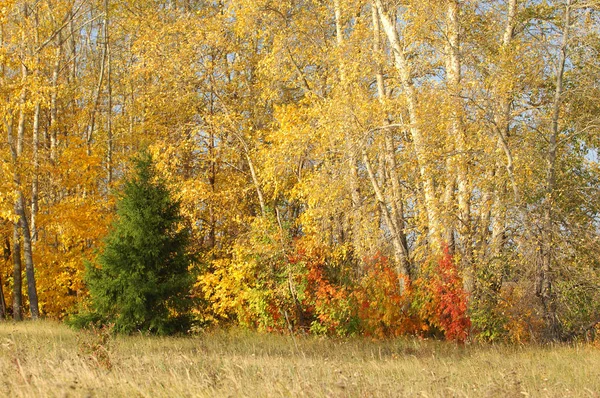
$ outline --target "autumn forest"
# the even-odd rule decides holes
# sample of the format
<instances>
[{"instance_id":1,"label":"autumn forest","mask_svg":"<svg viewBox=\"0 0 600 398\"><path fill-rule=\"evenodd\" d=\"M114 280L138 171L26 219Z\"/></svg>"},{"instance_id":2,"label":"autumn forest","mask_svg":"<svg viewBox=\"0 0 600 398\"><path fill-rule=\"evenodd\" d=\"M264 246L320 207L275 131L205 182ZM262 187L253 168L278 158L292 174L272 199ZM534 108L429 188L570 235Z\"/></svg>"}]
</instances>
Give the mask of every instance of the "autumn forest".
<instances>
[{"instance_id":1,"label":"autumn forest","mask_svg":"<svg viewBox=\"0 0 600 398\"><path fill-rule=\"evenodd\" d=\"M520 342L593 338L600 329L600 3L596 0L133 0L2 0L0 6L0 240L3 256L0 260L1 315L6 318L64 318L88 303L84 263L94 261L115 218L117 198L139 152L147 151L181 210L180 228L190 234L187 250L193 258L193 315L197 325L239 325L263 331L384 337L412 335L462 341L469 339Z\"/></svg>"}]
</instances>

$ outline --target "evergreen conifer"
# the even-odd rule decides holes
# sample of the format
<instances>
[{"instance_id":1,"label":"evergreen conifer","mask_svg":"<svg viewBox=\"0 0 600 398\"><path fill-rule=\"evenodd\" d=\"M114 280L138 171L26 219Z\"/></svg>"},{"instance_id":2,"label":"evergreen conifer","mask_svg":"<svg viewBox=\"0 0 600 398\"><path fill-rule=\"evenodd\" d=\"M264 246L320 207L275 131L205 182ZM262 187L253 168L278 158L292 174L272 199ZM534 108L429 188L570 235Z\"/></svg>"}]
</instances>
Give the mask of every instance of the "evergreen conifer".
<instances>
[{"instance_id":1,"label":"evergreen conifer","mask_svg":"<svg viewBox=\"0 0 600 398\"><path fill-rule=\"evenodd\" d=\"M104 242L104 248L97 258L97 266L87 263L85 279L91 295L91 312L76 317L71 321L76 327L92 323L101 324L113 323L116 332L127 333L139 331L157 334L170 334L189 330L190 318L189 312L192 304L190 297L193 279L190 269L191 259L186 250L189 238L188 230L180 228L181 220L179 203L173 200L163 180L157 176L151 156L145 152L134 159L134 175L126 180L117 207L117 218Z\"/></svg>"}]
</instances>

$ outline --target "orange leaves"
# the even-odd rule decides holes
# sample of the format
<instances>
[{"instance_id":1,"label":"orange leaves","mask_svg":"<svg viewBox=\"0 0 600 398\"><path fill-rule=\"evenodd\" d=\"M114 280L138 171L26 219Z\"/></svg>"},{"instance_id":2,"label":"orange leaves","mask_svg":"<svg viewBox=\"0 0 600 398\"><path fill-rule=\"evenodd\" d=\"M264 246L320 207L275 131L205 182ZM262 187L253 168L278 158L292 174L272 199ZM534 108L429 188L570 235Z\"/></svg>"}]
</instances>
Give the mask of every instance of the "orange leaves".
<instances>
[{"instance_id":1,"label":"orange leaves","mask_svg":"<svg viewBox=\"0 0 600 398\"><path fill-rule=\"evenodd\" d=\"M276 255L278 244L268 224L264 222L254 226L264 232L263 238L254 241L252 251L247 247L239 247L232 261L215 261L210 272L201 277L199 285L215 319L235 319L245 325L266 330L285 330L289 327L305 330L318 334L344 335L361 334L379 338L397 337L403 335L429 335L439 329L447 340L465 342L471 326L467 311L466 295L462 287L462 282L448 252L431 271L413 284L395 270L387 257L380 254L366 260L362 274L358 278L344 263L348 258L339 257L326 246L309 237L298 239L288 246L286 256Z\"/></svg>"},{"instance_id":2,"label":"orange leaves","mask_svg":"<svg viewBox=\"0 0 600 398\"><path fill-rule=\"evenodd\" d=\"M426 278L420 278L414 283L419 291L419 312L422 319L426 322L442 331L446 339L459 342L463 342L468 338L471 327L471 322L467 312L467 295L462 286L462 279L446 244L444 254L432 268Z\"/></svg>"},{"instance_id":3,"label":"orange leaves","mask_svg":"<svg viewBox=\"0 0 600 398\"><path fill-rule=\"evenodd\" d=\"M439 278L434 285L434 292L439 300L436 312L437 320L445 332L445 337L449 340L455 340L460 342L464 342L468 336L470 330L471 322L467 314L467 295L462 286L462 282L447 246L444 250L444 255L438 264Z\"/></svg>"},{"instance_id":4,"label":"orange leaves","mask_svg":"<svg viewBox=\"0 0 600 398\"><path fill-rule=\"evenodd\" d=\"M366 260L365 272L361 279L359 285L353 290L353 296L356 300L358 305L358 317L362 322L363 333L380 338L387 337L394 337L402 335L415 333L417 326L416 318L412 315L410 309L412 289L407 277L400 275L391 265L388 258L380 254L376 254L373 258ZM405 286L402 292L400 288L401 285Z\"/></svg>"},{"instance_id":5,"label":"orange leaves","mask_svg":"<svg viewBox=\"0 0 600 398\"><path fill-rule=\"evenodd\" d=\"M326 263L323 253L320 249L319 251L313 251L313 257L303 257L303 263L307 268L306 282L307 286L305 299L303 303L308 311L312 312L321 329L323 329L332 334L345 334L349 331L347 329L352 313L352 300L348 290L344 287L331 282L325 273L326 269ZM300 258L302 258L302 248L300 245Z\"/></svg>"}]
</instances>

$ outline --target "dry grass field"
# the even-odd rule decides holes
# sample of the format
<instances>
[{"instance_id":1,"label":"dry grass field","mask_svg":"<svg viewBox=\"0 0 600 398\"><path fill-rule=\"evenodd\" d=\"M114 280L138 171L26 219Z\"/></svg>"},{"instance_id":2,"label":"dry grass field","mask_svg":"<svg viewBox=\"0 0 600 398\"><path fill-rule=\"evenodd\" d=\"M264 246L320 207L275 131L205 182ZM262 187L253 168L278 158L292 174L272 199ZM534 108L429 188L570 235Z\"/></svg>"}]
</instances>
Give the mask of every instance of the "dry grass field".
<instances>
[{"instance_id":1,"label":"dry grass field","mask_svg":"<svg viewBox=\"0 0 600 398\"><path fill-rule=\"evenodd\" d=\"M269 397L289 396L330 397L487 397L600 397L600 349L589 346L526 347L469 345L461 347L445 343L408 339L380 342L357 338L344 340L297 336L296 342L288 336L258 334L239 330L210 332L184 338L161 338L140 336L112 337L105 333L76 332L59 323L44 321L17 324L5 322L0 323L0 397Z\"/></svg>"}]
</instances>

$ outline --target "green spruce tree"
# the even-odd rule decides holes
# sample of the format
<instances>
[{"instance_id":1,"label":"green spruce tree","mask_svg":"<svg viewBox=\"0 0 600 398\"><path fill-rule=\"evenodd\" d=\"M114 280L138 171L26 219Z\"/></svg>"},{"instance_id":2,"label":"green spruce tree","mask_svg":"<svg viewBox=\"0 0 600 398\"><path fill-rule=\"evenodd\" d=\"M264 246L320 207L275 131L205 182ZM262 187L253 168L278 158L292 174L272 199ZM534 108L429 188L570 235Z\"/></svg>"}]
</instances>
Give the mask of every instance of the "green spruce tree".
<instances>
[{"instance_id":1,"label":"green spruce tree","mask_svg":"<svg viewBox=\"0 0 600 398\"><path fill-rule=\"evenodd\" d=\"M157 176L151 156L145 152L134 159L134 175L126 180L117 206L117 218L104 242L104 248L97 258L97 265L87 263L85 279L91 298L91 312L75 317L72 323L76 326L84 326L91 323L100 324L112 323L117 332L128 333L139 331L157 334L171 334L188 330L190 325L190 310L192 303L190 296L193 280L190 270L191 259L186 250L190 233L181 227L180 204L173 200L163 180Z\"/></svg>"}]
</instances>

